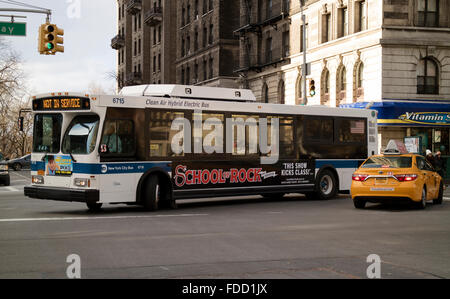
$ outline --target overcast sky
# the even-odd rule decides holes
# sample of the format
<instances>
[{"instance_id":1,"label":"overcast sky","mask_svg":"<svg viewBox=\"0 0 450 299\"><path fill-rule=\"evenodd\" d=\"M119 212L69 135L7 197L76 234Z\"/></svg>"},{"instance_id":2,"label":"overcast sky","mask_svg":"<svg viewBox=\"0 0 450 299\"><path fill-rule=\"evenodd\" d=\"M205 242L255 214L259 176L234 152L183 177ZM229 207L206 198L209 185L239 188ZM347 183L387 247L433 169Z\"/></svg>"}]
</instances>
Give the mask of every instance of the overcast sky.
<instances>
[{"instance_id":1,"label":"overcast sky","mask_svg":"<svg viewBox=\"0 0 450 299\"><path fill-rule=\"evenodd\" d=\"M106 90L111 91L115 85L114 79L108 78L108 72L116 71L116 51L110 47L111 38L115 36L117 29L117 17L116 0L18 0L21 2L41 7L52 9L52 17L51 22L65 30L64 39L65 53L58 53L54 55L40 55L37 50L38 44L38 27L45 22L46 15L25 13L13 13L17 15L26 15L28 19L17 19L16 22L27 22L27 37L2 37L20 54L23 61L23 68L27 76L28 86L32 93L42 93L54 91L66 91L85 92L91 83L99 84ZM10 8L19 6L8 5L0 0L0 8ZM1 22L8 21L8 18L0 17ZM0 12L0 16L12 13Z\"/></svg>"}]
</instances>

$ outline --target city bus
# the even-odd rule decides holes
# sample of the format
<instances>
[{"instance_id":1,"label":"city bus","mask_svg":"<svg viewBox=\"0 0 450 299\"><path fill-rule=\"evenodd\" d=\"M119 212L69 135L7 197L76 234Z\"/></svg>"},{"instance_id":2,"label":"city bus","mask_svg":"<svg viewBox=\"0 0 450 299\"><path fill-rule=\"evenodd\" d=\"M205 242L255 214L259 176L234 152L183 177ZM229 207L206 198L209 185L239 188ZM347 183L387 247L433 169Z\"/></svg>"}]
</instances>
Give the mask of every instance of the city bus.
<instances>
[{"instance_id":1,"label":"city bus","mask_svg":"<svg viewBox=\"0 0 450 299\"><path fill-rule=\"evenodd\" d=\"M90 210L97 211L105 204L141 205L146 209L175 208L179 200L197 198L252 195L279 198L289 193L301 193L311 198L330 199L338 193L350 191L352 174L367 157L377 153L378 143L375 110L334 108L321 106L299 106L259 103L250 90L176 85L142 85L126 87L117 95L93 95L63 92L38 95L32 98L32 109L34 121L31 172L31 185L24 188L25 195L31 198L85 203Z\"/></svg>"}]
</instances>

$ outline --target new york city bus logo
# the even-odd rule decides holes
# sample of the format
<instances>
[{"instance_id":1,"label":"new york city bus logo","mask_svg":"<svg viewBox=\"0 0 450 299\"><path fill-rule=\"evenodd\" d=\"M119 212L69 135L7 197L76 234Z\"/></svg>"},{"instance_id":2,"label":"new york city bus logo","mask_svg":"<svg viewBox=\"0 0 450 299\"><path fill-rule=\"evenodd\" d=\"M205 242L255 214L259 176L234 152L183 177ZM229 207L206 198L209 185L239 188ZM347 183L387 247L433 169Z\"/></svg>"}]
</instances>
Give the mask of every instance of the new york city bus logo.
<instances>
[{"instance_id":1,"label":"new york city bus logo","mask_svg":"<svg viewBox=\"0 0 450 299\"><path fill-rule=\"evenodd\" d=\"M225 125L221 119L214 117L204 119L201 111L195 111L193 115L193 120L192 124L188 119L180 117L173 120L171 126L171 131L176 131L171 140L171 148L174 153L178 155L192 153L192 147L194 153L199 154L205 153L208 154L224 154L224 148L223 144L224 140L223 132L225 126L225 137L226 143L225 152L229 154L243 153L248 154L258 154L258 150L261 155L260 160L261 164L274 164L278 162L279 156L279 119L275 117L270 119L270 124L268 118L260 118L256 119L251 117L245 119L240 117L232 118L226 118ZM205 132L210 132L205 136L203 136ZM194 140L193 147L191 140Z\"/></svg>"}]
</instances>

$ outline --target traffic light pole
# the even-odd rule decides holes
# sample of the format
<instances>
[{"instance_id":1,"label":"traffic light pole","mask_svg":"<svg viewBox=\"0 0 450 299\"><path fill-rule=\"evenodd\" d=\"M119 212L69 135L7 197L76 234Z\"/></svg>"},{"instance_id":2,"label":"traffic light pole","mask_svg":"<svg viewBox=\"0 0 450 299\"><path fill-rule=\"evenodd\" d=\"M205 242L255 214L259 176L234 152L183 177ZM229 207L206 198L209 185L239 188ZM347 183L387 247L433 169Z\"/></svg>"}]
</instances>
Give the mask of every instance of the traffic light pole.
<instances>
[{"instance_id":1,"label":"traffic light pole","mask_svg":"<svg viewBox=\"0 0 450 299\"><path fill-rule=\"evenodd\" d=\"M29 13L46 14L47 16L46 21L49 22L50 22L51 10L49 9L27 9L9 8L0 8L0 12L18 12Z\"/></svg>"}]
</instances>

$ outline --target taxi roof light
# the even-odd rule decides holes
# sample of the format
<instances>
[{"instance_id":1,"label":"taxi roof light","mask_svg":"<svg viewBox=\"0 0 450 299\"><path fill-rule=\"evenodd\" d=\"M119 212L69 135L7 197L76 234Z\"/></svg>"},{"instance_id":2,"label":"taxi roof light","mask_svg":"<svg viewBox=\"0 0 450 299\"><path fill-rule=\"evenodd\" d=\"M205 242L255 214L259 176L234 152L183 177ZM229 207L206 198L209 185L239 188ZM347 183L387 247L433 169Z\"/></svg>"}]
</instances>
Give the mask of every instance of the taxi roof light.
<instances>
[{"instance_id":1,"label":"taxi roof light","mask_svg":"<svg viewBox=\"0 0 450 299\"><path fill-rule=\"evenodd\" d=\"M390 140L388 144L385 149L384 154L409 154L409 152L403 142L398 140Z\"/></svg>"}]
</instances>

